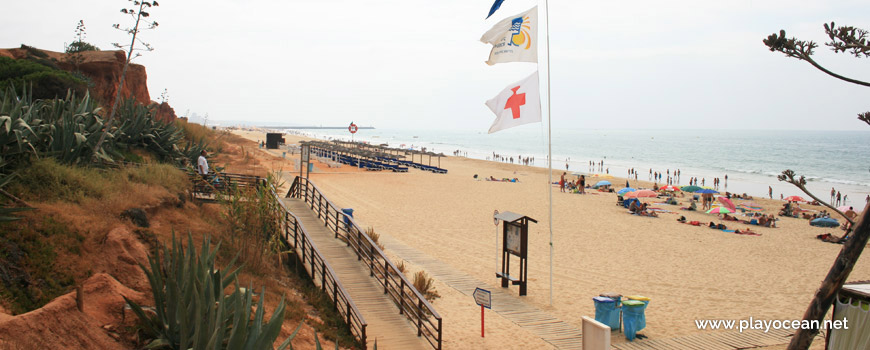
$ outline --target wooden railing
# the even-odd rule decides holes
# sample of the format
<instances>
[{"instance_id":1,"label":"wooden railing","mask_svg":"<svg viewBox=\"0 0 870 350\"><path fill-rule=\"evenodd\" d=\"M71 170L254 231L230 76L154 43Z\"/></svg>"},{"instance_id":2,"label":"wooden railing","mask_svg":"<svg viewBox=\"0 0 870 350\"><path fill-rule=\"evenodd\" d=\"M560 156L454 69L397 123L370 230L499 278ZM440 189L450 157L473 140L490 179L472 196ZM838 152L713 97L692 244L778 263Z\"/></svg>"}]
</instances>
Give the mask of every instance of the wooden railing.
<instances>
[{"instance_id":1,"label":"wooden railing","mask_svg":"<svg viewBox=\"0 0 870 350\"><path fill-rule=\"evenodd\" d=\"M335 233L335 238L341 239L356 252L358 259L363 261L369 267L370 273L384 289L384 294L388 294L393 302L398 306L399 312L409 318L417 329L417 335L425 338L430 345L439 350L442 346L442 318L432 306L404 275L372 240L355 222L352 217L348 216L324 196L320 190L310 180L296 176L286 196L303 199L324 223L326 227Z\"/></svg>"},{"instance_id":2,"label":"wooden railing","mask_svg":"<svg viewBox=\"0 0 870 350\"><path fill-rule=\"evenodd\" d=\"M334 308L338 311L354 336L360 341L361 345L365 348L367 339L366 332L367 323L346 290L338 279L335 272L311 240L303 225L295 215L287 209L283 202L272 187L271 193L280 206L284 216L284 225L281 238L288 247L292 247L303 267L306 263L310 266L305 268L315 285L319 284L321 289L331 300Z\"/></svg>"},{"instance_id":3,"label":"wooden railing","mask_svg":"<svg viewBox=\"0 0 870 350\"><path fill-rule=\"evenodd\" d=\"M225 193L234 188L242 189L249 188L253 188L260 184L264 184L266 180L258 176L227 173L222 172L218 173L211 172L204 177L194 172L189 172L188 175L193 184L191 194L194 199L198 199L215 200L210 196L215 196L219 193Z\"/></svg>"},{"instance_id":4,"label":"wooden railing","mask_svg":"<svg viewBox=\"0 0 870 350\"><path fill-rule=\"evenodd\" d=\"M334 308L342 317L351 332L365 349L367 340L366 331L367 323L347 291L342 285L333 269L325 259L311 239L298 217L288 210L273 186L269 184L270 199L275 200L279 205L281 212L277 213L282 218L284 223L282 229L278 234L283 243L292 249L296 256L298 261L312 280L328 297L332 302ZM266 179L255 176L225 173L217 173L228 186L244 187L267 186ZM197 174L196 178L192 178L195 184L203 179Z\"/></svg>"}]
</instances>

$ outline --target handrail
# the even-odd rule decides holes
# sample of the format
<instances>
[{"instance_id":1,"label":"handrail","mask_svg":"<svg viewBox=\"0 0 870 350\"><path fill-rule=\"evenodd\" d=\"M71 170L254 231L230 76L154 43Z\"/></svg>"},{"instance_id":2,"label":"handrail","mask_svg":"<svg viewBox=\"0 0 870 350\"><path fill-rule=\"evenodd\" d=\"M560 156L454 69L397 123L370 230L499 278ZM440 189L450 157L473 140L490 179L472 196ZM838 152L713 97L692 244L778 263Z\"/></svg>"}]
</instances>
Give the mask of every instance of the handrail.
<instances>
[{"instance_id":1,"label":"handrail","mask_svg":"<svg viewBox=\"0 0 870 350\"><path fill-rule=\"evenodd\" d=\"M332 300L333 306L343 316L343 321L347 324L351 332L360 342L364 349L366 348L367 337L366 333L367 323L347 291L342 284L330 264L325 260L305 229L298 217L287 208L276 191L275 186L270 183L268 189L271 195L271 199L275 200L283 213L276 213L283 218L283 229L279 232L279 237L288 247L292 247L297 259L301 262L303 267L307 263L311 266L310 270L303 268L315 284L319 281L321 290ZM244 179L240 184L248 186L252 185L261 186L268 184L265 179L257 176L225 173L216 173L229 185L231 179L239 180ZM203 180L198 175L192 181ZM293 241L291 245L291 232ZM318 280L318 270L320 275Z\"/></svg>"},{"instance_id":2,"label":"handrail","mask_svg":"<svg viewBox=\"0 0 870 350\"><path fill-rule=\"evenodd\" d=\"M418 336L422 336L436 349L441 349L442 341L442 318L426 299L386 256L382 250L357 224L353 218L339 210L335 204L325 197L317 186L307 179L296 176L287 197L302 198L324 223L327 228L334 230L336 238L343 238L356 252L359 260L364 260L369 265L370 273L384 288L384 294L388 294L393 301L399 308L400 314L403 314L416 324ZM341 224L339 218L344 218L347 223Z\"/></svg>"},{"instance_id":3,"label":"handrail","mask_svg":"<svg viewBox=\"0 0 870 350\"><path fill-rule=\"evenodd\" d=\"M289 211L276 193L275 188L270 185L270 191L273 199L277 201L285 215L284 233L281 237L285 244L293 247L294 251L300 250L301 242L301 254L296 254L303 266L307 261L311 267L311 271L305 270L314 282L318 281L317 276L317 270L320 269L320 286L323 292L332 299L334 308L345 315L344 320L354 334L360 341L365 349L367 339L366 334L367 322L340 281L331 265L325 260L301 222L296 215ZM289 240L291 217L293 225L293 244L291 245ZM330 285L332 289L332 294L328 293Z\"/></svg>"}]
</instances>

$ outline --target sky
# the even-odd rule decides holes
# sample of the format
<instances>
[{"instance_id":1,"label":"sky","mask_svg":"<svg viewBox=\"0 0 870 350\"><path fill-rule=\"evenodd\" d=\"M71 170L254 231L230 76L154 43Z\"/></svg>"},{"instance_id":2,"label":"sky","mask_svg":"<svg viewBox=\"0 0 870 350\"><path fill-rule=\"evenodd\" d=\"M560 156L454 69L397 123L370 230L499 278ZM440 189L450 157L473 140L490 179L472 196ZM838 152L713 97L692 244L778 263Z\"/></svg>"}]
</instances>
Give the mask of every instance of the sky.
<instances>
[{"instance_id":1,"label":"sky","mask_svg":"<svg viewBox=\"0 0 870 350\"><path fill-rule=\"evenodd\" d=\"M539 18L544 19L543 1L506 0L499 12L484 20L493 0L322 0L310 1L164 0L149 13L160 25L139 35L155 48L133 61L146 66L150 96L157 101L164 90L177 114L208 114L210 121L233 120L262 124L345 126L352 121L361 126L397 129L488 129L495 117L483 103L511 84L540 69L542 88L547 86L546 45L539 45L539 63L506 63L485 65L491 46L480 42L481 35L500 20L539 5ZM825 43L824 22L869 29L870 2L846 0L752 1L642 0L589 1L554 0L549 2L552 128L636 129L781 129L866 130L867 126L856 119L858 113L870 111L870 89L832 78L805 63L768 50L761 40L783 28L789 37ZM132 19L118 11L133 4L123 0L39 0L5 3L0 28L0 47L11 48L23 44L63 52L64 44L74 41L76 23L84 19L88 42L108 51L114 42L129 42L129 37L111 25L132 26ZM844 76L870 81L870 59L833 53L822 45L813 57L822 65ZM544 43L546 31L541 26L538 41ZM546 90L542 102L546 119Z\"/></svg>"}]
</instances>

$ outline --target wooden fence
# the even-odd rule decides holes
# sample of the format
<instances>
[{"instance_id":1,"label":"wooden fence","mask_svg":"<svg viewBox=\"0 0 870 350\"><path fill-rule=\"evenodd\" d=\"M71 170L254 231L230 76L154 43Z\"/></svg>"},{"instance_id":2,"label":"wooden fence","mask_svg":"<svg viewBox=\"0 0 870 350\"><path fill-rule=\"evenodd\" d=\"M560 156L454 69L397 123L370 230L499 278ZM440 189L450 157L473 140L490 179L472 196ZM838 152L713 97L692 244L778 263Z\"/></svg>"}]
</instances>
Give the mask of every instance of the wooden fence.
<instances>
[{"instance_id":1,"label":"wooden fence","mask_svg":"<svg viewBox=\"0 0 870 350\"><path fill-rule=\"evenodd\" d=\"M384 289L384 294L388 294L399 309L400 313L405 315L417 327L417 335L424 337L433 348L440 350L442 346L442 319L435 309L404 275L372 240L355 222L352 217L347 215L325 197L317 187L307 179L296 176L286 197L302 198L324 223L327 228L334 232L336 238L344 240L356 253L359 260L364 261L368 266L371 274Z\"/></svg>"}]
</instances>

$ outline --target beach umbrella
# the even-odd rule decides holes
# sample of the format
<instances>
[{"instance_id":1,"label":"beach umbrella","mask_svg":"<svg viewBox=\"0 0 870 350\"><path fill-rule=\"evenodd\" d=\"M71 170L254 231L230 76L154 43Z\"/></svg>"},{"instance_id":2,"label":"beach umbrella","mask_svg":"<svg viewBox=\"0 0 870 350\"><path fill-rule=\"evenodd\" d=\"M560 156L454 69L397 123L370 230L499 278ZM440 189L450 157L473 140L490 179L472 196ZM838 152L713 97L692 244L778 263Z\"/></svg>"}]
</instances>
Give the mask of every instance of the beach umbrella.
<instances>
[{"instance_id":1,"label":"beach umbrella","mask_svg":"<svg viewBox=\"0 0 870 350\"><path fill-rule=\"evenodd\" d=\"M722 203L725 207L734 212L736 211L736 207L734 204L730 199L720 196L719 198L718 196L718 201Z\"/></svg>"},{"instance_id":2,"label":"beach umbrella","mask_svg":"<svg viewBox=\"0 0 870 350\"><path fill-rule=\"evenodd\" d=\"M710 189L702 188L702 189L694 191L696 193L700 193L704 194L706 193L713 194L717 194L720 192Z\"/></svg>"},{"instance_id":3,"label":"beach umbrella","mask_svg":"<svg viewBox=\"0 0 870 350\"><path fill-rule=\"evenodd\" d=\"M716 207L707 211L706 213L718 214L733 213L735 212L725 207L723 207L719 206L721 207Z\"/></svg>"},{"instance_id":4,"label":"beach umbrella","mask_svg":"<svg viewBox=\"0 0 870 350\"><path fill-rule=\"evenodd\" d=\"M656 197L659 195L655 192L650 190L637 190L639 191L629 192L625 197L632 198L652 197Z\"/></svg>"},{"instance_id":5,"label":"beach umbrella","mask_svg":"<svg viewBox=\"0 0 870 350\"><path fill-rule=\"evenodd\" d=\"M681 189L683 191L690 192L694 192L702 189L701 187L692 185L687 185L689 186L682 186Z\"/></svg>"},{"instance_id":6,"label":"beach umbrella","mask_svg":"<svg viewBox=\"0 0 870 350\"><path fill-rule=\"evenodd\" d=\"M786 197L784 200L791 202L802 202L806 200L799 196L788 196L790 197Z\"/></svg>"},{"instance_id":7,"label":"beach umbrella","mask_svg":"<svg viewBox=\"0 0 870 350\"><path fill-rule=\"evenodd\" d=\"M850 206L846 205L847 206L841 206L837 208L840 211L844 213L850 209L850 208L857 213L861 213L861 208L855 208L854 206Z\"/></svg>"},{"instance_id":8,"label":"beach umbrella","mask_svg":"<svg viewBox=\"0 0 870 350\"><path fill-rule=\"evenodd\" d=\"M810 223L811 226L826 227L837 227L839 226L839 222L835 219L822 217L822 218L813 219Z\"/></svg>"},{"instance_id":9,"label":"beach umbrella","mask_svg":"<svg viewBox=\"0 0 870 350\"><path fill-rule=\"evenodd\" d=\"M623 195L628 192L632 192L636 191L636 189L628 187L622 189L617 192L618 195Z\"/></svg>"},{"instance_id":10,"label":"beach umbrella","mask_svg":"<svg viewBox=\"0 0 870 350\"><path fill-rule=\"evenodd\" d=\"M599 181L599 182L594 185L596 186L605 186L612 185L609 181L603 180L604 181Z\"/></svg>"},{"instance_id":11,"label":"beach umbrella","mask_svg":"<svg viewBox=\"0 0 870 350\"><path fill-rule=\"evenodd\" d=\"M672 185L666 185L658 189L661 191L680 191L680 188L677 187Z\"/></svg>"}]
</instances>

